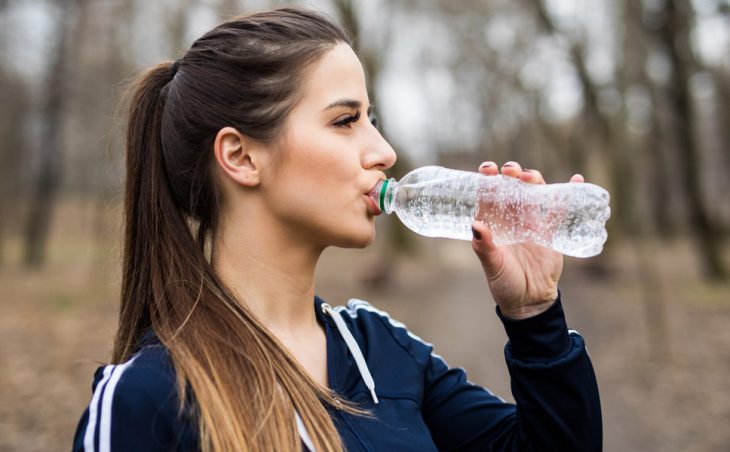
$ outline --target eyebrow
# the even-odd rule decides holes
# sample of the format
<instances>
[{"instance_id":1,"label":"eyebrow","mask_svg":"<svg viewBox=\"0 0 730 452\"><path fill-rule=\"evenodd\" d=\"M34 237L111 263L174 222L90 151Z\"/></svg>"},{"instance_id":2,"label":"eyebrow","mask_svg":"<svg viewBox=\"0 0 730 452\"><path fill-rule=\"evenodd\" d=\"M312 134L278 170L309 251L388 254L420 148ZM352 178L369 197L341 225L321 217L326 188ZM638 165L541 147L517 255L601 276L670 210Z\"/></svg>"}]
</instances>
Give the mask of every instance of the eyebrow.
<instances>
[{"instance_id":1,"label":"eyebrow","mask_svg":"<svg viewBox=\"0 0 730 452\"><path fill-rule=\"evenodd\" d=\"M337 107L347 107L353 109L360 109L362 105L361 102L353 99L341 99L332 103L322 110L325 111ZM375 105L371 104L368 109L368 114L372 113Z\"/></svg>"}]
</instances>

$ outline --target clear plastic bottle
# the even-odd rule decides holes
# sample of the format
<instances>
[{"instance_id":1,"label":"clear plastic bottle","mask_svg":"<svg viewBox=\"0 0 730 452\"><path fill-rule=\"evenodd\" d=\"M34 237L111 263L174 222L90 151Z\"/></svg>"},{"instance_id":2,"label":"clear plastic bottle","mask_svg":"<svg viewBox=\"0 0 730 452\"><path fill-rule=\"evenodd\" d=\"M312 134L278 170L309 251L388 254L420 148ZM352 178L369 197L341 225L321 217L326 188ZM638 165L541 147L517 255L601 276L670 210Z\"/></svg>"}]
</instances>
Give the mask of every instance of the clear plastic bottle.
<instances>
[{"instance_id":1,"label":"clear plastic bottle","mask_svg":"<svg viewBox=\"0 0 730 452\"><path fill-rule=\"evenodd\" d=\"M381 181L375 186L370 195L382 211L389 214L394 212L407 227L424 236L472 240L471 224L476 219L484 222L489 226L497 245L530 242L551 248L563 254L578 257L590 257L600 253L607 238L605 224L610 215L609 193L597 185L586 183L530 184L513 177L499 175L489 176L474 172L459 171L436 166L428 166L411 171L398 182L393 179Z\"/></svg>"}]
</instances>

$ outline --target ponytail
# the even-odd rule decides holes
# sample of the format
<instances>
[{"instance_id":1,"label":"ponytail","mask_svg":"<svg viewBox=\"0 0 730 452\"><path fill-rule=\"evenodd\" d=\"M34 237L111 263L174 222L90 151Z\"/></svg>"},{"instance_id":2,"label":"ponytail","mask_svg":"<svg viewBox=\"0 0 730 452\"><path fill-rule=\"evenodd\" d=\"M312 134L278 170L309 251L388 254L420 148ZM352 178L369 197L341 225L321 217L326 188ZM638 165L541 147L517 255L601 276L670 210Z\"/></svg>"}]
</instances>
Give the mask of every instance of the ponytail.
<instances>
[{"instance_id":1,"label":"ponytail","mask_svg":"<svg viewBox=\"0 0 730 452\"><path fill-rule=\"evenodd\" d=\"M149 295L153 293L153 274L158 256L154 245L165 235L160 230L159 208L168 205L164 199L169 190L160 189L163 182L161 130L162 113L164 108L166 87L171 81L171 63L162 63L150 69L136 80L128 89L129 110L126 142L127 152L124 209L125 227L124 231L123 272L119 327L112 357L113 362L120 362L129 358L139 334L151 326L150 311L152 304Z\"/></svg>"}]
</instances>

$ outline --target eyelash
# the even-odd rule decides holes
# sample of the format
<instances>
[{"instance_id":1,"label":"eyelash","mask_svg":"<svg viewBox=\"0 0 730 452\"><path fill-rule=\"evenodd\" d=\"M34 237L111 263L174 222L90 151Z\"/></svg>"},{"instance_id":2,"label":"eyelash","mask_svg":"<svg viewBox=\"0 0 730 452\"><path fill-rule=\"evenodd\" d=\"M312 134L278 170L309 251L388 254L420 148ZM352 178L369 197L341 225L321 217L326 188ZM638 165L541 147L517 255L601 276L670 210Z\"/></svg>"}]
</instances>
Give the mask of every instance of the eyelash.
<instances>
[{"instance_id":1,"label":"eyelash","mask_svg":"<svg viewBox=\"0 0 730 452\"><path fill-rule=\"evenodd\" d=\"M351 124L358 121L361 116L361 112L359 111L354 115L348 116L334 123L335 126L342 127L351 128ZM374 113L369 114L369 119L372 125L377 128L378 124L377 118Z\"/></svg>"},{"instance_id":2,"label":"eyelash","mask_svg":"<svg viewBox=\"0 0 730 452\"><path fill-rule=\"evenodd\" d=\"M358 111L355 115L351 115L344 118L334 123L335 126L342 127L350 128L352 123L356 122L360 119L361 113Z\"/></svg>"}]
</instances>

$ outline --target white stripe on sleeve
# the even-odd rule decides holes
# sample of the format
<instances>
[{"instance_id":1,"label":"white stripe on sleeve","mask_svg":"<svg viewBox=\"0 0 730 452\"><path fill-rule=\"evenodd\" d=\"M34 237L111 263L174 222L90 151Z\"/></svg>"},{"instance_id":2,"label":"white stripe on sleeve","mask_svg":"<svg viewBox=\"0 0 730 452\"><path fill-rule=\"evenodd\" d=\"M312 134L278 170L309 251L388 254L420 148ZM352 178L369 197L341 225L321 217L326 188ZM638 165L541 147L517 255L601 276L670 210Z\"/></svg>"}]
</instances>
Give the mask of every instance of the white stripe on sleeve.
<instances>
[{"instance_id":1,"label":"white stripe on sleeve","mask_svg":"<svg viewBox=\"0 0 730 452\"><path fill-rule=\"evenodd\" d=\"M111 449L111 436L112 414L112 405L115 388L125 370L133 363L137 356L123 364L116 366L108 383L107 388L103 395L101 407L101 416L99 424L100 434L99 448L100 452L109 452Z\"/></svg>"},{"instance_id":2,"label":"white stripe on sleeve","mask_svg":"<svg viewBox=\"0 0 730 452\"><path fill-rule=\"evenodd\" d=\"M102 378L97 385L92 397L89 407L89 415L84 438L84 450L90 452L94 452L94 441L98 412L99 398L115 366L113 365L107 365L104 369Z\"/></svg>"}]
</instances>

